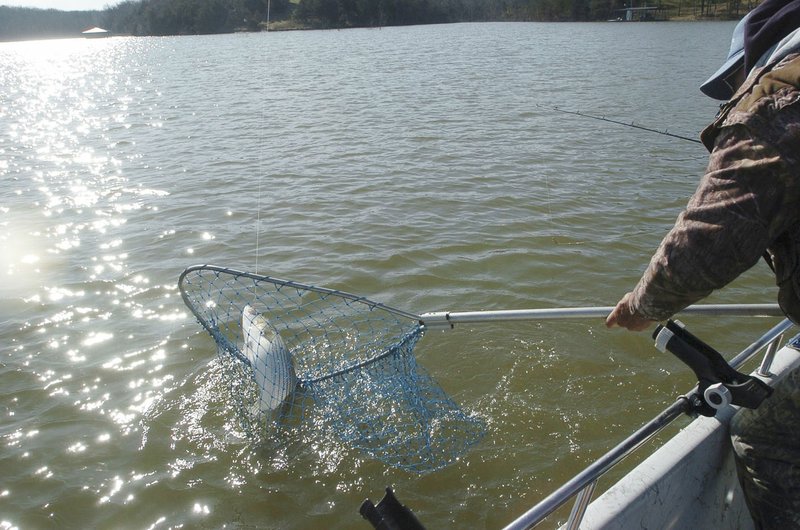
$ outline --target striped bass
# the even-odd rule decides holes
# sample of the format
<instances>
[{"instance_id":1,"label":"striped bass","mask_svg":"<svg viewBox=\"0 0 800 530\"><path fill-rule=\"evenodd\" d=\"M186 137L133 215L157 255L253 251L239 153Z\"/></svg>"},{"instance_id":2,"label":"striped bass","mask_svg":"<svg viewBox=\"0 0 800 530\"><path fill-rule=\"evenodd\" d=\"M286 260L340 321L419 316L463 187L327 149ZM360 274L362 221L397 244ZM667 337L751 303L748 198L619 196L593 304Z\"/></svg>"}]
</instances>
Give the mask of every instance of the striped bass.
<instances>
[{"instance_id":1,"label":"striped bass","mask_svg":"<svg viewBox=\"0 0 800 530\"><path fill-rule=\"evenodd\" d=\"M244 339L244 354L253 369L255 380L260 390L259 409L263 412L272 411L278 408L290 395L297 385L297 379L292 361L291 354L277 331L269 322L266 317L248 305L242 311L242 331Z\"/></svg>"}]
</instances>

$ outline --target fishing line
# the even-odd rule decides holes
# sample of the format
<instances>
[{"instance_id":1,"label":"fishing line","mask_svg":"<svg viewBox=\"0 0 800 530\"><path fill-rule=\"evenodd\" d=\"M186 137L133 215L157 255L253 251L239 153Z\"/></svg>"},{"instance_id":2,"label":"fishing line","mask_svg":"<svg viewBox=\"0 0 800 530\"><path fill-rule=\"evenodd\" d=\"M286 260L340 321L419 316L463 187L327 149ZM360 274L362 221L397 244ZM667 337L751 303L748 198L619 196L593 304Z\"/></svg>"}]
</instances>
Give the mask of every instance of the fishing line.
<instances>
[{"instance_id":1,"label":"fishing line","mask_svg":"<svg viewBox=\"0 0 800 530\"><path fill-rule=\"evenodd\" d=\"M547 215L548 221L552 226L557 228L559 226L554 221L552 215L552 201L551 188L549 183L549 179L546 173L544 174L547 196ZM551 239L554 245L559 246L565 245L570 246L583 245L585 241L564 242L560 242L558 238L555 234L551 234Z\"/></svg>"},{"instance_id":2,"label":"fishing line","mask_svg":"<svg viewBox=\"0 0 800 530\"><path fill-rule=\"evenodd\" d=\"M263 183L265 175L265 165L264 161L266 121L267 98L262 96L261 117L261 121L262 125L259 129L259 139L258 143L259 151L259 174L257 196L257 209L256 226L255 249L255 273L258 274L259 270L260 244L261 212L261 207ZM262 65L263 78L262 87L266 88L269 77L268 60L268 56L265 45L262 55L263 64ZM267 28L269 23L269 7L268 5L267 22Z\"/></svg>"},{"instance_id":3,"label":"fishing line","mask_svg":"<svg viewBox=\"0 0 800 530\"><path fill-rule=\"evenodd\" d=\"M669 132L668 130L660 130L636 124L632 122L630 123L612 119L604 116L598 116L579 111L563 109L556 106L548 106L537 104L536 107L553 111L582 117L620 125L658 134L698 144L702 144L701 140ZM545 174L545 181L547 190L548 204L548 218L551 224L555 225L552 216L552 211L551 204L552 200L550 186L548 177ZM584 242L564 243L560 243L555 235L551 237L556 245L568 244L566 245L579 245Z\"/></svg>"}]
</instances>

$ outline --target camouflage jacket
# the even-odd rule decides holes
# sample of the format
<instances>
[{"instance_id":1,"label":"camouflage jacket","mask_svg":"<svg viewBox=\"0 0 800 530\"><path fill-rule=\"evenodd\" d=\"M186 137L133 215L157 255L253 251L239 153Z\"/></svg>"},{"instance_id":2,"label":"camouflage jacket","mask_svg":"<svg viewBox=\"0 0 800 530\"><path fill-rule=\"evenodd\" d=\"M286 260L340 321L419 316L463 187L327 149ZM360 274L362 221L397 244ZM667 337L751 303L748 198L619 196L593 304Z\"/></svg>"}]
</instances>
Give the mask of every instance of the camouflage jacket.
<instances>
[{"instance_id":1,"label":"camouflage jacket","mask_svg":"<svg viewBox=\"0 0 800 530\"><path fill-rule=\"evenodd\" d=\"M766 256L774 269L779 290L778 301L784 311L796 322L800 322L800 54L792 54L777 63L753 72L732 99L722 108L715 121L702 132L701 139L711 153L707 170L689 203L659 247L634 291L631 307L639 314L654 320L663 320L727 284Z\"/></svg>"}]
</instances>

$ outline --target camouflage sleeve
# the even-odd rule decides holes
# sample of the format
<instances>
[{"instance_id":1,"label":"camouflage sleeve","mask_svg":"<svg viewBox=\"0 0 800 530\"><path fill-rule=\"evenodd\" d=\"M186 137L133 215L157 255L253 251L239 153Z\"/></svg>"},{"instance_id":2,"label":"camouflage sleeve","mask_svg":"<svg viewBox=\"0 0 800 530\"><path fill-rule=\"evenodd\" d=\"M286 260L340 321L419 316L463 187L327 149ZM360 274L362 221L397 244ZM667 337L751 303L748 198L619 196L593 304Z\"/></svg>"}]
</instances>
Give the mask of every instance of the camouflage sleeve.
<instances>
[{"instance_id":1,"label":"camouflage sleeve","mask_svg":"<svg viewBox=\"0 0 800 530\"><path fill-rule=\"evenodd\" d=\"M663 320L729 283L746 270L755 265L772 241L791 226L796 226L799 198L797 164L787 163L784 141L787 123L761 122L762 127L739 123L723 127L717 136L707 170L698 188L653 257L646 271L634 290L632 305L636 312L652 320ZM797 131L797 108L783 116ZM798 150L796 132L792 148Z\"/></svg>"}]
</instances>

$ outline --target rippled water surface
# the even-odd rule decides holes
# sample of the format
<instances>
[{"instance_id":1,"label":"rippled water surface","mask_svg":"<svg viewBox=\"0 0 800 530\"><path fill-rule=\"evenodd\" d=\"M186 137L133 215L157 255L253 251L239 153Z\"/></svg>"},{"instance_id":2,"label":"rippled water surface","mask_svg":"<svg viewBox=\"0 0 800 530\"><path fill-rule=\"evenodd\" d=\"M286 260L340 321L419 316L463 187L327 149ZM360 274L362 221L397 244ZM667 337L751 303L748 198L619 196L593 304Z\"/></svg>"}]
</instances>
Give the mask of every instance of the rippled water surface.
<instances>
[{"instance_id":1,"label":"rippled water surface","mask_svg":"<svg viewBox=\"0 0 800 530\"><path fill-rule=\"evenodd\" d=\"M353 292L411 312L611 305L636 282L654 248L696 185L707 156L699 144L552 111L556 105L695 137L717 110L696 89L726 53L732 23L484 24L194 37L43 41L0 44L0 406L1 528L368 528L356 511L364 497L378 499L389 484L430 528L500 528L691 388L689 369L655 351L648 335L606 330L600 321L478 325L428 333L415 350L419 361L457 403L484 419L488 433L460 462L421 476L388 467L332 439L289 456L250 443L240 431L211 340L186 309L177 290L178 275L190 264L211 263ZM737 351L772 321L685 318L696 332L727 352ZM768 302L775 298L772 282L761 265L713 300L717 302Z\"/></svg>"}]
</instances>

